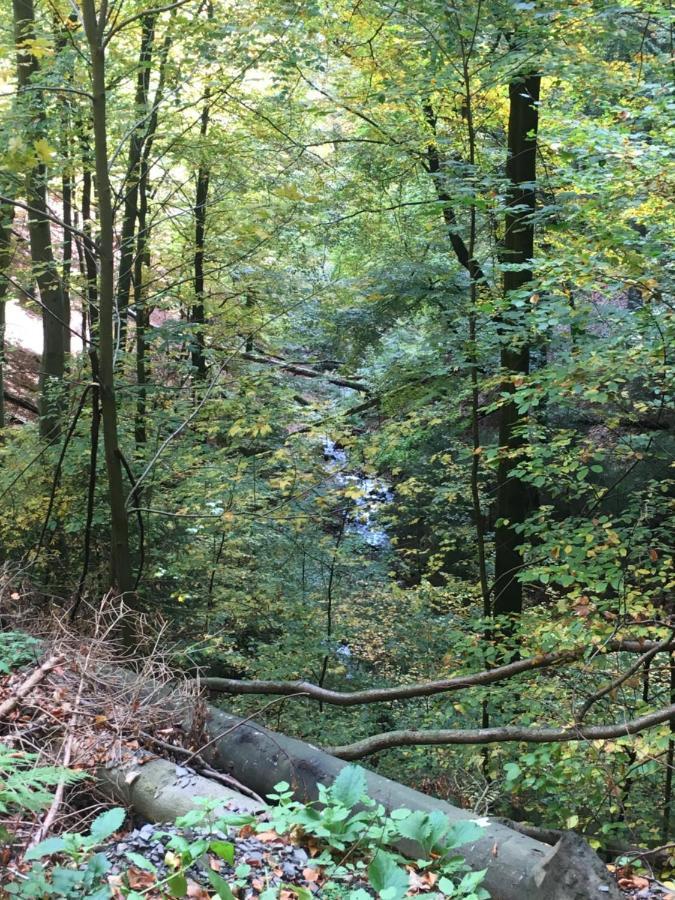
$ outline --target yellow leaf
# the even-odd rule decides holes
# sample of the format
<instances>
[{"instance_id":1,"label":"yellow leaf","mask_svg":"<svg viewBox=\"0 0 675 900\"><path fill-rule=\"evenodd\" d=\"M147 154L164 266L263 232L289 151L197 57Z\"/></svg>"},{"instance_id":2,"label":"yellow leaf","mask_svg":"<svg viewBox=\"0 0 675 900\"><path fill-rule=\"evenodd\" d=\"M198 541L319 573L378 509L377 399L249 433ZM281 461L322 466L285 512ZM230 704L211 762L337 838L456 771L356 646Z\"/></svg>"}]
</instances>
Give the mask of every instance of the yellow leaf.
<instances>
[{"instance_id":1,"label":"yellow leaf","mask_svg":"<svg viewBox=\"0 0 675 900\"><path fill-rule=\"evenodd\" d=\"M304 198L301 192L293 185L288 185L290 186L283 187L277 190L277 195L290 200L297 201L303 200Z\"/></svg>"},{"instance_id":2,"label":"yellow leaf","mask_svg":"<svg viewBox=\"0 0 675 900\"><path fill-rule=\"evenodd\" d=\"M42 138L34 142L34 150L40 161L46 165L50 163L54 155L55 151L49 144L46 139Z\"/></svg>"}]
</instances>

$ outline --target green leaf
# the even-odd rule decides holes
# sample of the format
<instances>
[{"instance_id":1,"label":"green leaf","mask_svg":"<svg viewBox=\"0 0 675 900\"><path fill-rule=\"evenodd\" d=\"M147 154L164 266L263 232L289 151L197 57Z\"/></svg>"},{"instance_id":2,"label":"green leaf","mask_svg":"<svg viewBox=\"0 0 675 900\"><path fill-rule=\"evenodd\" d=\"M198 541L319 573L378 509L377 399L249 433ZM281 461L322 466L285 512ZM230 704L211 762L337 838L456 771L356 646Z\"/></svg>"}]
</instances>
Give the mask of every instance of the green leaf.
<instances>
[{"instance_id":1,"label":"green leaf","mask_svg":"<svg viewBox=\"0 0 675 900\"><path fill-rule=\"evenodd\" d=\"M167 879L167 885L170 895L174 897L183 897L187 895L188 886L186 877L182 872L178 872Z\"/></svg>"},{"instance_id":2,"label":"green leaf","mask_svg":"<svg viewBox=\"0 0 675 900\"><path fill-rule=\"evenodd\" d=\"M123 808L117 807L106 811L97 817L92 823L90 830L91 837L97 843L102 843L113 834L120 829L126 817L126 812Z\"/></svg>"},{"instance_id":3,"label":"green leaf","mask_svg":"<svg viewBox=\"0 0 675 900\"><path fill-rule=\"evenodd\" d=\"M368 868L368 877L371 885L382 897L382 892L387 892L385 900L397 900L406 896L409 886L409 879L407 873L398 865L394 856L382 850L378 850Z\"/></svg>"},{"instance_id":4,"label":"green leaf","mask_svg":"<svg viewBox=\"0 0 675 900\"><path fill-rule=\"evenodd\" d=\"M470 820L456 824L451 828L447 838L446 845L447 849L453 849L473 841L481 839L483 835L483 828L477 822Z\"/></svg>"},{"instance_id":5,"label":"green leaf","mask_svg":"<svg viewBox=\"0 0 675 900\"><path fill-rule=\"evenodd\" d=\"M155 865L143 856L141 854L131 851L126 851L126 857L130 859L138 868L154 873L156 873L157 869Z\"/></svg>"},{"instance_id":6,"label":"green leaf","mask_svg":"<svg viewBox=\"0 0 675 900\"><path fill-rule=\"evenodd\" d=\"M279 888L289 890L298 896L298 900L312 900L313 895L307 888L300 886L282 883L281 883Z\"/></svg>"},{"instance_id":7,"label":"green leaf","mask_svg":"<svg viewBox=\"0 0 675 900\"><path fill-rule=\"evenodd\" d=\"M40 842L26 851L24 858L26 861L42 859L43 857L62 851L65 845L65 841L60 837L50 837L45 840Z\"/></svg>"},{"instance_id":8,"label":"green leaf","mask_svg":"<svg viewBox=\"0 0 675 900\"><path fill-rule=\"evenodd\" d=\"M349 808L351 808L359 802L366 792L366 779L365 772L360 766L347 766L341 770L331 788L331 795L333 800L338 802Z\"/></svg>"},{"instance_id":9,"label":"green leaf","mask_svg":"<svg viewBox=\"0 0 675 900\"><path fill-rule=\"evenodd\" d=\"M208 876L211 884L216 891L220 900L236 900L228 884L222 876L209 869Z\"/></svg>"},{"instance_id":10,"label":"green leaf","mask_svg":"<svg viewBox=\"0 0 675 900\"><path fill-rule=\"evenodd\" d=\"M441 876L438 881L438 887L441 892L447 897L452 897L455 893L455 886L449 878L445 876Z\"/></svg>"},{"instance_id":11,"label":"green leaf","mask_svg":"<svg viewBox=\"0 0 675 900\"><path fill-rule=\"evenodd\" d=\"M521 773L521 769L519 765L511 762L504 765L505 778L507 782L514 781L518 778Z\"/></svg>"},{"instance_id":12,"label":"green leaf","mask_svg":"<svg viewBox=\"0 0 675 900\"><path fill-rule=\"evenodd\" d=\"M234 864L235 852L234 846L231 842L220 840L215 840L210 842L209 849L226 862L230 864Z\"/></svg>"}]
</instances>

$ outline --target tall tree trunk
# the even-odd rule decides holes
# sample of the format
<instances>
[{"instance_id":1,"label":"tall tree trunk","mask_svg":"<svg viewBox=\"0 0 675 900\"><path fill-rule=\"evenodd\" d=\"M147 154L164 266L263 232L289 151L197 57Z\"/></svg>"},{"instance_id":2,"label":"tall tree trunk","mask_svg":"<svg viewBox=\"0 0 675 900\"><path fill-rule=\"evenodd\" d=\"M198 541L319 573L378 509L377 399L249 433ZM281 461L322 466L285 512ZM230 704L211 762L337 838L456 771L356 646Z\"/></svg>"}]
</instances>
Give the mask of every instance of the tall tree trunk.
<instances>
[{"instance_id":1,"label":"tall tree trunk","mask_svg":"<svg viewBox=\"0 0 675 900\"><path fill-rule=\"evenodd\" d=\"M4 386L5 317L5 306L7 290L9 285L7 274L11 257L11 224L13 217L13 209L6 206L0 206L0 429L5 427Z\"/></svg>"},{"instance_id":2,"label":"tall tree trunk","mask_svg":"<svg viewBox=\"0 0 675 900\"><path fill-rule=\"evenodd\" d=\"M150 193L150 156L157 128L159 108L164 92L167 60L172 40L172 35L170 29L166 34L160 53L158 82L150 116L146 130L142 150L138 188L138 199L136 243L133 265L133 277L134 307L136 319L136 363L137 397L135 423L135 437L136 449L142 448L147 439L146 425L147 387L148 373L146 349L146 333L150 324L150 310L147 303L144 273L150 267L150 227L148 219L148 204Z\"/></svg>"},{"instance_id":3,"label":"tall tree trunk","mask_svg":"<svg viewBox=\"0 0 675 900\"><path fill-rule=\"evenodd\" d=\"M506 297L519 290L532 279L529 263L533 255L537 134L540 75L529 74L513 81L509 87L509 107L507 175L511 183L505 224L504 261L518 268L504 272L503 285ZM518 454L523 445L523 438L518 432L525 420L512 399L502 405L499 430L500 460L497 477L497 511L494 600L493 609L495 615L513 615L522 612L522 585L518 578L522 565L522 557L517 548L522 539L516 529L524 521L530 504L528 486L514 475ZM504 376L501 391L512 396L517 388L514 380L529 373L530 348L525 337L506 334L503 338L500 361Z\"/></svg>"},{"instance_id":4,"label":"tall tree trunk","mask_svg":"<svg viewBox=\"0 0 675 900\"><path fill-rule=\"evenodd\" d=\"M71 352L71 331L70 326L71 316L70 289L73 243L73 209L74 189L73 166L71 156L71 103L69 94L65 92L61 98L60 148L63 160L62 187L62 216L63 226L61 275L63 295L63 316L64 352L67 359ZM58 14L54 12L54 24L56 55L62 54L69 44L69 29ZM66 61L65 79L68 85L73 84L73 66ZM77 22L77 14L71 13L67 21L71 24Z\"/></svg>"},{"instance_id":5,"label":"tall tree trunk","mask_svg":"<svg viewBox=\"0 0 675 900\"><path fill-rule=\"evenodd\" d=\"M111 563L113 584L122 592L132 592L134 581L132 575L127 516L123 486L121 458L118 442L117 412L114 379L114 335L113 331L114 295L114 252L113 215L108 163L105 70L105 55L102 32L104 22L99 28L94 0L82 0L82 10L85 31L91 54L92 99L96 179L99 220L99 319L98 323L99 371L103 433L111 518Z\"/></svg>"},{"instance_id":6,"label":"tall tree trunk","mask_svg":"<svg viewBox=\"0 0 675 900\"><path fill-rule=\"evenodd\" d=\"M28 225L32 260L42 308L43 336L43 348L40 371L40 431L43 437L58 434L62 406L62 393L65 362L63 325L64 311L63 291L53 252L47 205L47 170L44 162L36 162L26 174L26 197L29 208ZM13 0L13 5L17 66L18 93L33 122L31 140L43 137L46 122L43 104L39 101L39 92L32 95L29 90L33 76L39 72L38 59L31 50L35 37L35 16L33 0Z\"/></svg>"},{"instance_id":7,"label":"tall tree trunk","mask_svg":"<svg viewBox=\"0 0 675 900\"><path fill-rule=\"evenodd\" d=\"M135 441L137 450L142 449L147 440L146 421L147 380L146 347L146 332L149 326L149 312L146 301L146 296L143 274L149 268L150 256L147 214L149 185L148 174L148 162L144 158L139 186L138 233L134 266L134 304L136 316L136 368L137 390L135 425Z\"/></svg>"},{"instance_id":8,"label":"tall tree trunk","mask_svg":"<svg viewBox=\"0 0 675 900\"><path fill-rule=\"evenodd\" d=\"M192 364L199 378L204 378L206 373L206 362L204 350L204 335L205 313L204 303L205 289L204 266L204 248L206 228L206 214L210 174L208 166L203 160L204 149L203 144L207 133L210 113L210 101L209 92L207 87L200 129L202 160L198 169L194 215L195 221L194 287L195 291L195 300L191 313L191 322L197 326L193 339L191 355Z\"/></svg>"},{"instance_id":9,"label":"tall tree trunk","mask_svg":"<svg viewBox=\"0 0 675 900\"><path fill-rule=\"evenodd\" d=\"M73 180L70 171L66 171L62 177L63 229L62 281L63 285L63 327L64 353L67 357L71 351L71 335L70 324L71 316L70 293L70 281L72 261L72 248L73 244L72 229L73 220L72 216L73 204ZM68 141L66 137L65 142L67 147Z\"/></svg>"},{"instance_id":10,"label":"tall tree trunk","mask_svg":"<svg viewBox=\"0 0 675 900\"><path fill-rule=\"evenodd\" d=\"M142 31L137 78L134 109L135 123L130 139L124 198L124 206L116 300L119 319L119 347L125 348L129 300L134 268L135 232L138 210L139 188L144 143L148 132L148 95L157 13L153 12L142 17Z\"/></svg>"}]
</instances>

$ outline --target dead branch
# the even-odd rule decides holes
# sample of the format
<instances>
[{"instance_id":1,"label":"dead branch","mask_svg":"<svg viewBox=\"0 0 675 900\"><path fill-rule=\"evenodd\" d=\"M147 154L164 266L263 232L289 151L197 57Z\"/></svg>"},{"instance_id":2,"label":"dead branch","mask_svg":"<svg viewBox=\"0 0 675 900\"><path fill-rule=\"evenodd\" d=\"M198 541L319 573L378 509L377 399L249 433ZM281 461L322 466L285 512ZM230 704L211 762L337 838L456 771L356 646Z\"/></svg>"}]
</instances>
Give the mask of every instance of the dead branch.
<instances>
[{"instance_id":1,"label":"dead branch","mask_svg":"<svg viewBox=\"0 0 675 900\"><path fill-rule=\"evenodd\" d=\"M238 695L247 694L262 694L307 696L315 700L338 706L353 706L430 696L476 686L492 684L525 672L551 667L580 659L587 653L588 647L580 647L571 650L539 655L473 674L457 676L453 678L398 686L390 688L380 688L351 692L343 692L326 689L309 682L300 681L296 682L228 679L214 677L201 679L201 684L208 690ZM600 655L610 652L626 652L655 653L672 649L675 645L671 642L613 641L598 649Z\"/></svg>"},{"instance_id":2,"label":"dead branch","mask_svg":"<svg viewBox=\"0 0 675 900\"><path fill-rule=\"evenodd\" d=\"M629 721L611 725L552 727L534 727L506 726L480 729L457 729L421 731L401 730L382 733L344 746L327 748L326 752L345 760L359 759L380 751L404 746L455 745L473 745L510 742L545 743L602 740L608 740L638 733L675 719L675 704L649 714Z\"/></svg>"},{"instance_id":3,"label":"dead branch","mask_svg":"<svg viewBox=\"0 0 675 900\"><path fill-rule=\"evenodd\" d=\"M18 704L24 697L28 695L39 682L53 669L63 661L63 656L54 655L50 657L43 663L16 689L15 693L0 705L0 720L6 717Z\"/></svg>"},{"instance_id":4,"label":"dead branch","mask_svg":"<svg viewBox=\"0 0 675 900\"><path fill-rule=\"evenodd\" d=\"M264 805L265 801L254 791L245 786L234 777L215 770L206 762L200 754L196 754L179 745L175 745L145 731L138 732L144 739L168 752L184 758L188 758L198 764L199 771L212 780L216 780L248 796Z\"/></svg>"},{"instance_id":5,"label":"dead branch","mask_svg":"<svg viewBox=\"0 0 675 900\"><path fill-rule=\"evenodd\" d=\"M356 391L368 394L370 390L364 383L352 379L329 375L308 367L266 356L261 356L251 353L242 353L241 358L252 362L270 365L299 376L309 378L315 378L320 379L337 386L349 388Z\"/></svg>"},{"instance_id":6,"label":"dead branch","mask_svg":"<svg viewBox=\"0 0 675 900\"><path fill-rule=\"evenodd\" d=\"M28 399L20 396L5 389L3 391L4 399L11 404L37 415L39 412L37 405Z\"/></svg>"},{"instance_id":7,"label":"dead branch","mask_svg":"<svg viewBox=\"0 0 675 900\"><path fill-rule=\"evenodd\" d=\"M49 809L31 841L29 846L35 846L48 835L63 800L66 781L63 777L58 783ZM84 670L80 681L71 716L67 728L67 734L63 749L63 754L60 765L66 770L70 765L75 737L75 731L78 720L78 713L85 681Z\"/></svg>"},{"instance_id":8,"label":"dead branch","mask_svg":"<svg viewBox=\"0 0 675 900\"><path fill-rule=\"evenodd\" d=\"M581 724L586 715L593 705L604 697L611 693L619 687L634 674L642 668L642 666L651 661L656 654L670 647L675 635L675 630L674 628L664 640L652 647L644 653L627 669L621 673L614 679L596 692L587 698L579 712L576 718L577 724Z\"/></svg>"}]
</instances>

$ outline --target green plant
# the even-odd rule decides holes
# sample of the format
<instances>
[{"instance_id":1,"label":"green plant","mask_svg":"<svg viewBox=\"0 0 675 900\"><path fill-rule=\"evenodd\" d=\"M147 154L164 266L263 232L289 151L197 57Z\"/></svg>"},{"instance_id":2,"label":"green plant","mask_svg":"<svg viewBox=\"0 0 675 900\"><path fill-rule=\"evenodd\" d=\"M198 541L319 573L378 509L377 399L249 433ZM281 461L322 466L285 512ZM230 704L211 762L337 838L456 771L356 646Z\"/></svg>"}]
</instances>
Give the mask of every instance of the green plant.
<instances>
[{"instance_id":1,"label":"green plant","mask_svg":"<svg viewBox=\"0 0 675 900\"><path fill-rule=\"evenodd\" d=\"M10 672L34 660L36 656L39 643L35 638L20 632L9 631L0 633L0 674Z\"/></svg>"},{"instance_id":2,"label":"green plant","mask_svg":"<svg viewBox=\"0 0 675 900\"><path fill-rule=\"evenodd\" d=\"M53 797L48 788L61 782L70 783L86 778L86 774L54 766L35 766L36 754L13 750L4 744L0 744L0 813L22 809L35 812L47 806Z\"/></svg>"},{"instance_id":3,"label":"green plant","mask_svg":"<svg viewBox=\"0 0 675 900\"><path fill-rule=\"evenodd\" d=\"M486 872L467 872L462 857L453 851L479 836L482 828L477 821L470 820L452 825L444 814L437 809L429 813L400 808L387 814L383 806L367 796L366 772L358 766L346 766L329 788L320 784L318 804L305 804L292 800L293 793L286 781L278 784L270 798L277 804L270 811L271 824L279 834L299 829L327 844L329 848L313 861L325 867L331 877L322 889L327 897L343 897L349 900L362 900L370 895L361 886L344 893L344 878L365 880L381 900L401 900L410 889L410 877L404 866L405 858L393 848L402 840L411 841L423 851L424 857L416 861L417 870L433 872L439 892L428 897L451 897L480 900L490 896L480 885ZM267 829L268 823L259 823L258 830ZM335 850L342 855L335 860Z\"/></svg>"},{"instance_id":4,"label":"green plant","mask_svg":"<svg viewBox=\"0 0 675 900\"><path fill-rule=\"evenodd\" d=\"M123 808L112 808L99 815L92 823L88 834L70 833L48 838L28 850L24 857L25 861L38 861L57 853L69 858L71 864L48 869L36 863L21 880L8 885L4 888L9 894L23 898L35 898L56 897L74 900L81 898L88 900L103 900L111 895L109 884L103 882L111 865L103 853L93 853L94 849L102 844L123 825L126 814Z\"/></svg>"}]
</instances>

